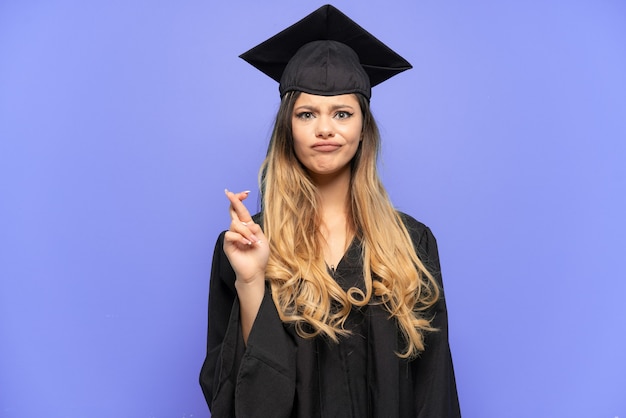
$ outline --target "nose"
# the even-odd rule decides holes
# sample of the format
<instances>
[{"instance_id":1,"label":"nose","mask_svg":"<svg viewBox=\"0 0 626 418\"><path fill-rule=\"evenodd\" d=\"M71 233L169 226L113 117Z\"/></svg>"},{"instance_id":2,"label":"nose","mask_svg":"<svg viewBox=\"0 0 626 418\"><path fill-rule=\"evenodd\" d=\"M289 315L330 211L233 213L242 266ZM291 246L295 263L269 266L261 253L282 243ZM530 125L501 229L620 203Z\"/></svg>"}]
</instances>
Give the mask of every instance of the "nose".
<instances>
[{"instance_id":1,"label":"nose","mask_svg":"<svg viewBox=\"0 0 626 418\"><path fill-rule=\"evenodd\" d=\"M316 136L325 139L334 136L334 131L332 128L332 122L326 117L320 117L316 126Z\"/></svg>"}]
</instances>

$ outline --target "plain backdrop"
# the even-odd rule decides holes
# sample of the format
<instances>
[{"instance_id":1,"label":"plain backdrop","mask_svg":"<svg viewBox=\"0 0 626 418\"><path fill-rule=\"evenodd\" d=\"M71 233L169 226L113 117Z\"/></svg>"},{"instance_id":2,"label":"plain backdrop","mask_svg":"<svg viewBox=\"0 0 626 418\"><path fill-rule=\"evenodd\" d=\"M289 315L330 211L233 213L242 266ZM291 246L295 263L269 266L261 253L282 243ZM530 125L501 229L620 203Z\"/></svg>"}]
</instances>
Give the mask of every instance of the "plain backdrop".
<instances>
[{"instance_id":1,"label":"plain backdrop","mask_svg":"<svg viewBox=\"0 0 626 418\"><path fill-rule=\"evenodd\" d=\"M205 349L208 281L214 242L229 221L224 189L253 191L247 205L258 210L257 176L279 100L277 85L237 56L322 5L315 1L105 0L0 0L0 417L5 418L185 418L210 416L197 381ZM626 221L626 3L619 0L437 1L431 0L339 1L335 5L410 61L414 68L373 89L372 106L384 136L380 171L394 204L431 227L438 239L450 316L450 336L463 415L469 418L511 417L626 418Z\"/></svg>"}]
</instances>

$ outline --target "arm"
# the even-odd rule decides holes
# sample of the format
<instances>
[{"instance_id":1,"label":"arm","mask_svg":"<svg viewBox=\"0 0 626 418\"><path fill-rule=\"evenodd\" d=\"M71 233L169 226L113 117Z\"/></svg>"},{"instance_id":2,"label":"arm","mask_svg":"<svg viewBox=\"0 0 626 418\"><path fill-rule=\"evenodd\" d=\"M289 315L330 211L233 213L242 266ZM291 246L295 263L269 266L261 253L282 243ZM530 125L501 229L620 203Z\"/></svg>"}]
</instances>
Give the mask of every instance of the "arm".
<instances>
[{"instance_id":1,"label":"arm","mask_svg":"<svg viewBox=\"0 0 626 418\"><path fill-rule=\"evenodd\" d=\"M231 194L231 229L219 236L214 252L210 286L207 355L199 379L213 417L260 417L265 416L290 417L295 394L295 344L280 320L264 278L258 274L260 269L264 272L266 260L263 245L267 246L261 228L254 223L240 201L239 196ZM233 204L233 196L239 198ZM241 222L242 218L250 221Z\"/></svg>"},{"instance_id":2,"label":"arm","mask_svg":"<svg viewBox=\"0 0 626 418\"><path fill-rule=\"evenodd\" d=\"M224 237L224 232L217 241L212 265L209 300L208 334L207 353L201 372L200 383L213 417L217 418L238 416L245 417L290 417L295 394L296 363L295 356L296 349L294 341L283 325L275 308L269 289L265 289L263 297L250 332L248 342L244 345L241 323L240 304L235 287L235 274L222 249Z\"/></svg>"},{"instance_id":3,"label":"arm","mask_svg":"<svg viewBox=\"0 0 626 418\"><path fill-rule=\"evenodd\" d=\"M415 403L413 408L419 418L439 417L460 418L460 411L452 359L448 338L448 318L439 257L436 239L429 228L407 215L400 213L402 219L409 232L416 249L417 254L434 277L439 287L440 297L436 303L426 314L433 318L432 326L439 330L425 335L425 351L415 360L411 364L414 393L412 397Z\"/></svg>"},{"instance_id":4,"label":"arm","mask_svg":"<svg viewBox=\"0 0 626 418\"><path fill-rule=\"evenodd\" d=\"M438 331L427 334L425 338L425 350L416 362L416 404L419 417L461 417L451 353L448 338L448 318L439 258L436 240L429 228L425 227L419 239L418 253L428 269L432 272L440 287L440 298L428 314L434 316L432 324Z\"/></svg>"}]
</instances>

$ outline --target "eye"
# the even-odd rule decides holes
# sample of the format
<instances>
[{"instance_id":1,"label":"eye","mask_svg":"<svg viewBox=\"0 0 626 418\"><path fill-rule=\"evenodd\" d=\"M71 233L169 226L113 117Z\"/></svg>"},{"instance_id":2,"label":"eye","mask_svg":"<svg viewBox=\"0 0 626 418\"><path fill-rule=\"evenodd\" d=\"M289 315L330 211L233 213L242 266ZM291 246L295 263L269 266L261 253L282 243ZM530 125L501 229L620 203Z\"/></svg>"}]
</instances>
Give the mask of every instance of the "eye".
<instances>
[{"instance_id":1,"label":"eye","mask_svg":"<svg viewBox=\"0 0 626 418\"><path fill-rule=\"evenodd\" d=\"M304 111L304 112L297 113L295 116L299 119L306 120L312 119L314 117L313 113L308 111Z\"/></svg>"},{"instance_id":2,"label":"eye","mask_svg":"<svg viewBox=\"0 0 626 418\"><path fill-rule=\"evenodd\" d=\"M336 118L339 119L347 119L351 117L354 114L347 111L338 111L335 115Z\"/></svg>"}]
</instances>

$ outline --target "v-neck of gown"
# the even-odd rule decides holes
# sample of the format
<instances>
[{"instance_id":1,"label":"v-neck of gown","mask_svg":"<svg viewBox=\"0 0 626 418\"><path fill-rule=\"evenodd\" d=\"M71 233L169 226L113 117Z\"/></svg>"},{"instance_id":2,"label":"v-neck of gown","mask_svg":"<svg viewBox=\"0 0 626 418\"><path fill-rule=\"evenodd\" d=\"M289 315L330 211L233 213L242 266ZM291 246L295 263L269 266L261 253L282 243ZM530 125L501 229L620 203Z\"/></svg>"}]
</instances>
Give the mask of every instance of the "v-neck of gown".
<instances>
[{"instance_id":1,"label":"v-neck of gown","mask_svg":"<svg viewBox=\"0 0 626 418\"><path fill-rule=\"evenodd\" d=\"M338 264L328 264L328 262L325 262L327 269L331 274L334 277L337 271L344 262L345 264L345 260L349 253L356 244L358 240L354 234L349 243L341 257L337 263Z\"/></svg>"}]
</instances>

